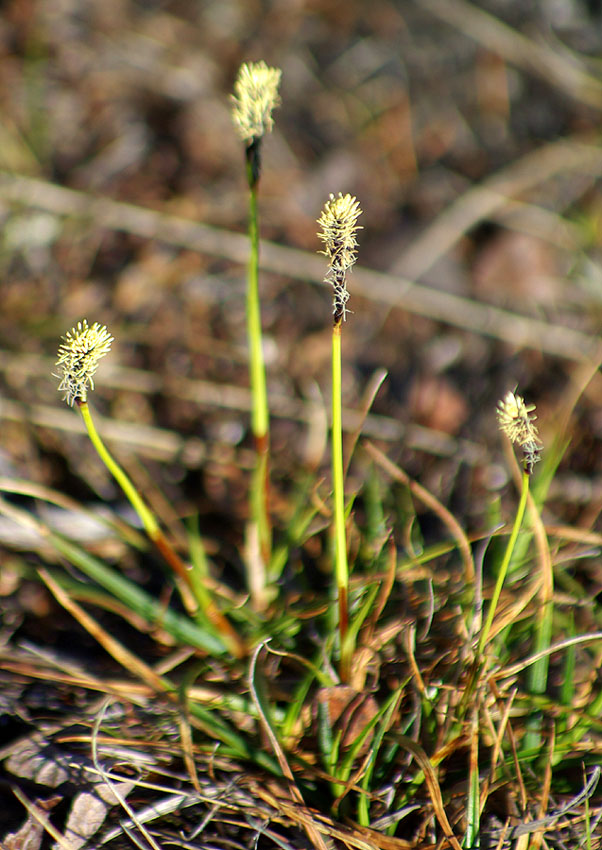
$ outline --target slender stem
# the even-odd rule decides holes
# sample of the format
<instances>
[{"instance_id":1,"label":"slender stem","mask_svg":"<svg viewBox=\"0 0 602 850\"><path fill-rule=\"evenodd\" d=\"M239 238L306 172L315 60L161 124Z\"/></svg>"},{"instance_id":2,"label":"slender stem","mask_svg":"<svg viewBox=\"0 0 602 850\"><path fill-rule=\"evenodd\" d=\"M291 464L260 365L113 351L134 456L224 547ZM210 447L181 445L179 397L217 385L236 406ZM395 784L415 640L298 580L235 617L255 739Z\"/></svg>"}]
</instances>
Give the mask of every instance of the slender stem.
<instances>
[{"instance_id":1,"label":"slender stem","mask_svg":"<svg viewBox=\"0 0 602 850\"><path fill-rule=\"evenodd\" d=\"M258 284L259 244L257 198L257 191L254 186L250 189L249 218L249 234L251 245L250 261L248 267L247 294L247 326L250 361L250 378L252 393L252 430L256 439L264 439L268 434L269 426L265 366L263 354L260 307Z\"/></svg>"},{"instance_id":2,"label":"slender stem","mask_svg":"<svg viewBox=\"0 0 602 850\"><path fill-rule=\"evenodd\" d=\"M94 424L89 407L87 402L78 400L77 404L87 430L89 437L101 459L120 486L141 520L144 528L151 540L155 541L160 530L157 520L140 496L135 487L121 467L117 463L107 449L100 437Z\"/></svg>"},{"instance_id":3,"label":"slender stem","mask_svg":"<svg viewBox=\"0 0 602 850\"><path fill-rule=\"evenodd\" d=\"M263 564L267 565L271 558L271 527L268 509L269 485L269 451L266 439L256 441L256 457L251 486L251 514L253 519L257 524L259 542Z\"/></svg>"},{"instance_id":4,"label":"slender stem","mask_svg":"<svg viewBox=\"0 0 602 850\"><path fill-rule=\"evenodd\" d=\"M251 246L247 282L247 327L249 350L249 364L252 399L252 415L251 422L256 452L256 464L251 486L250 500L252 521L256 524L262 561L268 565L271 555L271 527L268 508L269 492L269 411L267 397L265 364L263 352L260 304L258 285L259 247L259 231L258 224L256 155L247 157L247 174L250 192L249 205L249 234Z\"/></svg>"},{"instance_id":5,"label":"slender stem","mask_svg":"<svg viewBox=\"0 0 602 850\"><path fill-rule=\"evenodd\" d=\"M524 516L528 496L530 476L524 469L522 479L522 491L513 527L498 575L485 624L481 632L478 646L477 657L481 656L489 635L501 593L518 537Z\"/></svg>"},{"instance_id":6,"label":"slender stem","mask_svg":"<svg viewBox=\"0 0 602 850\"><path fill-rule=\"evenodd\" d=\"M339 630L341 650L341 679L345 681L349 678L351 657L353 648L347 640L349 616L348 611L348 569L345 512L342 431L341 384L341 335L342 323L340 319L333 324L332 347L332 466L334 505L335 537L335 572L338 595L339 617Z\"/></svg>"},{"instance_id":7,"label":"slender stem","mask_svg":"<svg viewBox=\"0 0 602 850\"><path fill-rule=\"evenodd\" d=\"M78 399L77 403L89 436L99 456L120 486L141 520L147 534L175 573L187 586L192 592L197 603L203 607L208 618L222 635L230 650L236 657L242 657L245 651L244 645L229 623L212 601L197 593L197 587L192 579L190 571L170 543L161 529L154 515L145 503L125 472L116 462L104 444L97 431L87 402Z\"/></svg>"},{"instance_id":8,"label":"slender stem","mask_svg":"<svg viewBox=\"0 0 602 850\"><path fill-rule=\"evenodd\" d=\"M534 528L539 531L540 543L544 551L541 556L542 582L541 599L533 626L535 636L533 654L543 653L542 657L530 666L527 676L527 690L528 694L541 695L547 692L550 657L544 653L550 647L552 639L554 608L553 598L554 590L554 577L547 539L534 500L530 500L531 515L535 514L534 519ZM539 711L532 711L527 722L527 731L523 741L524 750L540 748L542 741L542 730L543 714Z\"/></svg>"}]
</instances>

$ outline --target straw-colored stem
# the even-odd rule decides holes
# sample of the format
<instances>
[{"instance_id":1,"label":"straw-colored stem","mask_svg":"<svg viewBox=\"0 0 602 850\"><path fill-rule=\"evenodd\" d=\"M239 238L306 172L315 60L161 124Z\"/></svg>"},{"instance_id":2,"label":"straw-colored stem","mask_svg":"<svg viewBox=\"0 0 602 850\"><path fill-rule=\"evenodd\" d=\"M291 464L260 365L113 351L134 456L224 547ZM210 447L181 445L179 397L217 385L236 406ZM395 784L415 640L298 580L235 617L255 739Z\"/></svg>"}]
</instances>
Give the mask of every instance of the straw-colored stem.
<instances>
[{"instance_id":1,"label":"straw-colored stem","mask_svg":"<svg viewBox=\"0 0 602 850\"><path fill-rule=\"evenodd\" d=\"M338 597L339 619L339 631L341 651L341 680L346 681L349 677L353 647L347 639L348 625L348 568L345 511L342 433L341 378L341 339L342 321L338 320L333 324L332 347L332 465L334 508L335 560L335 572Z\"/></svg>"},{"instance_id":2,"label":"straw-colored stem","mask_svg":"<svg viewBox=\"0 0 602 850\"><path fill-rule=\"evenodd\" d=\"M501 593L516 544L524 516L529 490L530 475L524 469L522 477L522 489L513 527L499 571L485 624L481 632L478 647L477 657L481 656L489 635Z\"/></svg>"}]
</instances>

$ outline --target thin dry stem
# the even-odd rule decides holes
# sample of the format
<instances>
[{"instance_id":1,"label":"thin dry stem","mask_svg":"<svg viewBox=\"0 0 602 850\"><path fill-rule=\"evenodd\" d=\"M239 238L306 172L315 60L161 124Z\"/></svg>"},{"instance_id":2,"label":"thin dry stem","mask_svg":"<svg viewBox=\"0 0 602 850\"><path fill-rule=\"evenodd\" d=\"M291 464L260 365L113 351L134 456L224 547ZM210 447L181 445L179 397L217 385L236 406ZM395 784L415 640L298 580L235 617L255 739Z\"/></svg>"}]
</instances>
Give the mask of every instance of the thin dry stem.
<instances>
[{"instance_id":1,"label":"thin dry stem","mask_svg":"<svg viewBox=\"0 0 602 850\"><path fill-rule=\"evenodd\" d=\"M597 338L565 327L544 322L415 283L411 279L376 272L358 267L354 275L354 291L357 295L394 306L518 346L548 353L568 360L600 359L602 346ZM214 256L225 257L244 265L248 258L248 240L244 236L133 205L93 197L89 194L56 186L47 182L0 171L0 197L10 202L85 220L93 219L96 225L187 248ZM507 203L509 197L521 194L531 187L544 183L559 173L577 172L594 176L602 174L602 149L570 139L562 139L532 152L484 184L471 190L480 201L467 197L463 214L461 200L449 208L428 231L428 240L414 240L417 261L431 264L450 249L477 222L491 217ZM290 277L321 282L323 277L323 262L309 253L265 242L262 246L261 269Z\"/></svg>"},{"instance_id":2,"label":"thin dry stem","mask_svg":"<svg viewBox=\"0 0 602 850\"><path fill-rule=\"evenodd\" d=\"M602 110L602 84L600 80L586 71L580 62L565 55L567 51L554 50L543 41L535 41L477 6L464 0L421 0L422 6L460 30L490 51L502 57L513 64L539 76L548 84L552 83L561 91L595 109Z\"/></svg>"},{"instance_id":3,"label":"thin dry stem","mask_svg":"<svg viewBox=\"0 0 602 850\"><path fill-rule=\"evenodd\" d=\"M288 788L294 803L304 805L304 801L283 751L263 710L255 685L255 673L258 657L265 644L262 643L257 647L252 656L249 673L249 689L264 732L267 736L273 751L276 756L281 770L288 783ZM310 841L317 850L330 850L316 826L311 822L306 822L304 827Z\"/></svg>"},{"instance_id":4,"label":"thin dry stem","mask_svg":"<svg viewBox=\"0 0 602 850\"><path fill-rule=\"evenodd\" d=\"M166 685L153 669L115 639L75 602L69 596L44 568L37 570L40 577L60 604L70 613L121 666L138 677L156 692L166 694L167 690Z\"/></svg>"},{"instance_id":5,"label":"thin dry stem","mask_svg":"<svg viewBox=\"0 0 602 850\"><path fill-rule=\"evenodd\" d=\"M56 828L51 822L44 811L34 803L15 785L11 785L11 791L23 806L31 817L43 826L44 830L53 837L62 850L76 850L73 846Z\"/></svg>"}]
</instances>

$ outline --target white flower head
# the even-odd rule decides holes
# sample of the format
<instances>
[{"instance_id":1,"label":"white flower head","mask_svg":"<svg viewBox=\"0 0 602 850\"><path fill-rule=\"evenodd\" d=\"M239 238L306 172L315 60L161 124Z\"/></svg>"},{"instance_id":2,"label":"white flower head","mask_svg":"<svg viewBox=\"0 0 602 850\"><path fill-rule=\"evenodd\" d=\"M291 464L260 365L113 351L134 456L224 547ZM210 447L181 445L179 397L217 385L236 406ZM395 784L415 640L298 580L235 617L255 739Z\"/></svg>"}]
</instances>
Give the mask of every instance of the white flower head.
<instances>
[{"instance_id":1,"label":"white flower head","mask_svg":"<svg viewBox=\"0 0 602 850\"><path fill-rule=\"evenodd\" d=\"M94 390L94 383L93 378L101 358L107 354L110 350L113 339L106 327L96 322L90 327L84 318L74 327L62 337L63 341L58 350L58 359L55 365L60 367L60 374L54 376L61 379L58 390L64 393L64 399L71 406L77 401L86 402L88 386Z\"/></svg>"},{"instance_id":2,"label":"white flower head","mask_svg":"<svg viewBox=\"0 0 602 850\"><path fill-rule=\"evenodd\" d=\"M262 137L272 130L273 124L272 112L280 103L278 89L282 73L280 69L268 67L264 60L256 63L244 63L241 67L234 85L234 93L231 97L233 122L242 140L248 144L254 140Z\"/></svg>"},{"instance_id":3,"label":"white flower head","mask_svg":"<svg viewBox=\"0 0 602 850\"><path fill-rule=\"evenodd\" d=\"M543 445L538 435L538 431L534 423L536 417L534 413L535 404L526 405L522 397L509 390L503 399L498 402L497 417L500 429L507 435L511 442L518 445L522 448L527 471L531 473L534 464L540 459L540 455Z\"/></svg>"},{"instance_id":4,"label":"white flower head","mask_svg":"<svg viewBox=\"0 0 602 850\"><path fill-rule=\"evenodd\" d=\"M323 254L328 258L329 269L326 279L333 286L334 292L333 313L345 320L347 302L350 296L346 288L346 273L356 262L358 245L355 234L362 227L357 224L357 220L362 213L359 201L352 195L340 193L335 197L332 193L324 206L318 222L320 229L317 235L324 244Z\"/></svg>"}]
</instances>

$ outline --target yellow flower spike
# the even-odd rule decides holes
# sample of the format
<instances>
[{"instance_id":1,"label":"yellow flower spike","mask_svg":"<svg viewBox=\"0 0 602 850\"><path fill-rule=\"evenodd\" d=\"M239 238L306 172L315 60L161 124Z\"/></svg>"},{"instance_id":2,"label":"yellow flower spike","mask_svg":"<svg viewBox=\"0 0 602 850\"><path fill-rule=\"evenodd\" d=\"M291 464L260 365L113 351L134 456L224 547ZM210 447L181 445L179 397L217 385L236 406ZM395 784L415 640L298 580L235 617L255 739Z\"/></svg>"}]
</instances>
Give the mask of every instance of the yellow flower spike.
<instances>
[{"instance_id":1,"label":"yellow flower spike","mask_svg":"<svg viewBox=\"0 0 602 850\"><path fill-rule=\"evenodd\" d=\"M64 399L71 407L77 401L86 402L88 387L94 389L93 377L97 369L100 359L106 355L110 350L113 339L106 327L96 322L90 327L84 318L62 338L64 342L59 346L56 366L60 367L60 374L54 376L61 379L58 390L64 393Z\"/></svg>"},{"instance_id":2,"label":"yellow flower spike","mask_svg":"<svg viewBox=\"0 0 602 850\"><path fill-rule=\"evenodd\" d=\"M349 295L346 285L346 275L356 261L358 244L356 240L356 233L361 227L357 225L357 220L362 213L359 202L352 195L339 193L336 197L332 194L326 203L317 222L320 228L318 238L326 244L322 252L328 259L329 268L325 280L332 285L334 290L333 309L335 323L345 320Z\"/></svg>"},{"instance_id":3,"label":"yellow flower spike","mask_svg":"<svg viewBox=\"0 0 602 850\"><path fill-rule=\"evenodd\" d=\"M534 464L540 460L540 455L543 445L538 435L538 431L534 423L536 417L533 412L535 408L534 404L527 405L521 396L509 391L504 398L498 402L497 415L499 426L513 444L519 445L523 451L525 466L528 475L532 473Z\"/></svg>"}]
</instances>

